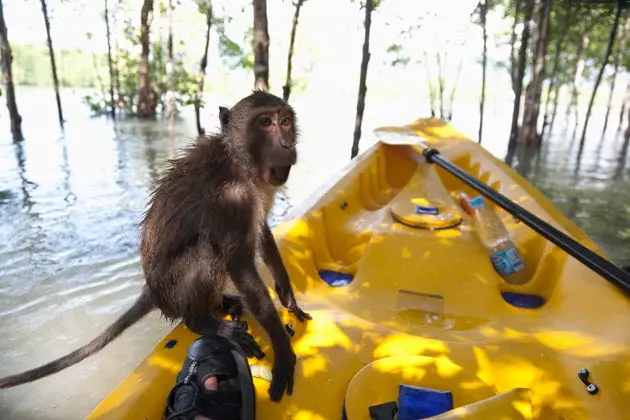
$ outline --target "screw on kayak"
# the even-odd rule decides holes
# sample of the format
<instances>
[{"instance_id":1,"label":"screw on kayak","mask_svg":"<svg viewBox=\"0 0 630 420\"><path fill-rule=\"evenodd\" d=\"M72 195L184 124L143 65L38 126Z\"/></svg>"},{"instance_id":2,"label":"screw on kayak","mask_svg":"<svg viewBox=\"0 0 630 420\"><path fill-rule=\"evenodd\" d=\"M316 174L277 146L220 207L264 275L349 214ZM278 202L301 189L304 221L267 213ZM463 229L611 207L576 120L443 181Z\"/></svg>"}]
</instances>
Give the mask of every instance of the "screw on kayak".
<instances>
[{"instance_id":1,"label":"screw on kayak","mask_svg":"<svg viewBox=\"0 0 630 420\"><path fill-rule=\"evenodd\" d=\"M589 394L594 395L599 391L599 388L588 380L590 372L585 368L581 368L578 372L578 377L587 387L587 392L589 392Z\"/></svg>"},{"instance_id":2,"label":"screw on kayak","mask_svg":"<svg viewBox=\"0 0 630 420\"><path fill-rule=\"evenodd\" d=\"M287 331L291 337L295 334L295 330L291 323L287 323L285 326L285 327Z\"/></svg>"},{"instance_id":3,"label":"screw on kayak","mask_svg":"<svg viewBox=\"0 0 630 420\"><path fill-rule=\"evenodd\" d=\"M345 210L345 209L348 205L348 203L349 202L345 201L341 204L340 208L343 210Z\"/></svg>"}]
</instances>

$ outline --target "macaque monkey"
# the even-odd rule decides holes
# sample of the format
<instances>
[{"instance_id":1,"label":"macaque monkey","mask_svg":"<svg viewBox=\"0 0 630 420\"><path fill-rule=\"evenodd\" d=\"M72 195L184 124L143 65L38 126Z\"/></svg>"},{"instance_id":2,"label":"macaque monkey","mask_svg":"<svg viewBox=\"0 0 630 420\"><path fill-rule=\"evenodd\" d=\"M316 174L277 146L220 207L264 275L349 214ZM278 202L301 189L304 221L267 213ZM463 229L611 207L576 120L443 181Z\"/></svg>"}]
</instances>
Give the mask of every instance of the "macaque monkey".
<instances>
[{"instance_id":1,"label":"macaque monkey","mask_svg":"<svg viewBox=\"0 0 630 420\"><path fill-rule=\"evenodd\" d=\"M297 157L295 144L297 136L296 116L292 108L283 100L268 93L257 91L241 100L231 109L221 107L221 134L201 136L186 148L181 156L170 161L167 169L157 181L141 224L142 234L140 247L141 261L146 283L134 305L94 340L75 351L43 366L15 375L0 379L0 388L12 387L50 375L77 363L101 349L150 312L157 309L169 320L181 319L197 334L217 334L228 338L242 354L248 357L264 358L262 350L240 321L222 319L228 313L237 319L245 306L268 334L274 353L273 377L269 390L271 400L279 401L284 393L292 394L296 359L288 334L280 319L271 297L256 268L256 257L260 256L270 270L280 302L302 322L312 317L298 306L288 275L267 220L277 189L285 184ZM242 297L223 294L229 277Z\"/></svg>"}]
</instances>

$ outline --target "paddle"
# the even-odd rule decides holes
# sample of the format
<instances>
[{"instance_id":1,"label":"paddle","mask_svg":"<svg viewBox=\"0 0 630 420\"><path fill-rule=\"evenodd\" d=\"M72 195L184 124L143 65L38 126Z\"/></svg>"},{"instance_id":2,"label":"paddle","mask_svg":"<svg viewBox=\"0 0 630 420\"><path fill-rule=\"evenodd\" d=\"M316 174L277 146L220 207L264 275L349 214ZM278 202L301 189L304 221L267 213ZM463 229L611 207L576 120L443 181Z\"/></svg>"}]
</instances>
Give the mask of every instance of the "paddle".
<instances>
[{"instance_id":1,"label":"paddle","mask_svg":"<svg viewBox=\"0 0 630 420\"><path fill-rule=\"evenodd\" d=\"M505 210L523 222L528 226L578 260L592 270L625 292L630 294L630 274L547 223L482 182L471 176L442 156L439 151L422 143L422 138L414 131L391 127L378 129L374 131L380 142L392 145L419 146L425 159L429 163L438 165L488 198ZM385 132L386 136L379 136L379 132ZM414 137L419 140L413 142Z\"/></svg>"}]
</instances>

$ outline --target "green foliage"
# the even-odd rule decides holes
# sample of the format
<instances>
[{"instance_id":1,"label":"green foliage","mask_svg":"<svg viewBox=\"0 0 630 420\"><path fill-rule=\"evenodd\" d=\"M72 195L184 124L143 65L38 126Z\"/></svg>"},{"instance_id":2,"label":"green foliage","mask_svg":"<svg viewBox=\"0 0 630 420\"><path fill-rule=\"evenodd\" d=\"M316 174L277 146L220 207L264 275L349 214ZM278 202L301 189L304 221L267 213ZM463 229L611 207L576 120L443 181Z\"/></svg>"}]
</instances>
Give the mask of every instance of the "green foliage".
<instances>
[{"instance_id":1,"label":"green foliage","mask_svg":"<svg viewBox=\"0 0 630 420\"><path fill-rule=\"evenodd\" d=\"M226 31L226 23L230 22L232 18L226 17L213 19L213 26L218 35L220 54L224 63L231 69L243 68L244 69L253 69L254 65L254 55L251 47L253 39L253 28L251 28L245 33L242 44L237 43L227 36ZM245 48L240 45L246 46Z\"/></svg>"},{"instance_id":2,"label":"green foliage","mask_svg":"<svg viewBox=\"0 0 630 420\"><path fill-rule=\"evenodd\" d=\"M387 53L392 56L390 63L390 65L394 67L399 66L404 67L408 65L411 59L410 57L404 54L404 48L399 44L391 44L387 49Z\"/></svg>"},{"instance_id":3,"label":"green foliage","mask_svg":"<svg viewBox=\"0 0 630 420\"><path fill-rule=\"evenodd\" d=\"M138 90L140 55L140 39L138 30L132 24L128 17L124 22L124 37L130 47L125 49L122 48L114 52L112 57L119 75L120 90L115 93L122 101L121 108L127 114L134 115L138 96ZM165 112L167 104L167 90L168 78L166 70L166 60L167 52L161 38L154 34L150 48L149 63L149 78L153 88L157 94L158 111ZM197 77L195 73L189 71L186 66L187 61L183 54L178 54L178 48L175 44L173 61L174 77L174 99L175 111L178 112L182 107L193 104L195 99L197 86ZM95 114L106 113L110 107L108 94L103 93L101 96L87 95L83 98L85 102ZM161 8L161 12L165 14L166 10Z\"/></svg>"},{"instance_id":4,"label":"green foliage","mask_svg":"<svg viewBox=\"0 0 630 420\"><path fill-rule=\"evenodd\" d=\"M12 44L13 60L13 73L14 81L17 85L40 86L50 86L52 82L52 74L48 52L45 45L40 46L30 45ZM89 53L77 50L73 51L57 51L58 73L61 85L65 87L88 88L96 87L96 77L92 63L92 59ZM106 57L102 56L96 58L102 64L106 64Z\"/></svg>"}]
</instances>

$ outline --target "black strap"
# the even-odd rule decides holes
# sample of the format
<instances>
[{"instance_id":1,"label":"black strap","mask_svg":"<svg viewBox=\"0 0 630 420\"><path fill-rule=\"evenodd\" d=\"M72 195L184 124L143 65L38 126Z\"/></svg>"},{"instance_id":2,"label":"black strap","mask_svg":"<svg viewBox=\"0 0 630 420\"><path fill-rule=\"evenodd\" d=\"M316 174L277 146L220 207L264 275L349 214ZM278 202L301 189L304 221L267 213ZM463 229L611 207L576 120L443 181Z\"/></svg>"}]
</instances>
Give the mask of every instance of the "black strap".
<instances>
[{"instance_id":1,"label":"black strap","mask_svg":"<svg viewBox=\"0 0 630 420\"><path fill-rule=\"evenodd\" d=\"M212 419L231 420L240 420L239 412L241 396L239 390L212 391L208 390L200 391L199 387L193 382L184 383L180 382L169 392L165 420L192 420L196 414L202 414ZM176 412L172 407L178 403L186 406L179 408Z\"/></svg>"}]
</instances>

